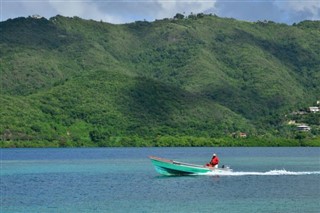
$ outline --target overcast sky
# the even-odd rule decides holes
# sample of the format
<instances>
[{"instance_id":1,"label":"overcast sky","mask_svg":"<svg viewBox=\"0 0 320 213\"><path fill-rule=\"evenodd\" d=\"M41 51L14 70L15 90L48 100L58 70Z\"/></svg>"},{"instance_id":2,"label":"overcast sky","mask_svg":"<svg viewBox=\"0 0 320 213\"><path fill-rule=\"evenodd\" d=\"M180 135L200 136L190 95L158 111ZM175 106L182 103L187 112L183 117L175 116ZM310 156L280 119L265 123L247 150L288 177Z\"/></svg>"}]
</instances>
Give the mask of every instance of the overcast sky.
<instances>
[{"instance_id":1,"label":"overcast sky","mask_svg":"<svg viewBox=\"0 0 320 213\"><path fill-rule=\"evenodd\" d=\"M10 18L25 17L36 14L49 18L58 14L71 17L76 16L86 19L102 20L106 22L119 24L133 22L139 20L153 21L156 19L171 18L177 13L181 13L187 15L191 13L210 13L215 14L221 17L226 17L249 21L268 20L288 24L297 23L304 20L320 20L320 0L197 0L104 0L0 0L1 22Z\"/></svg>"}]
</instances>

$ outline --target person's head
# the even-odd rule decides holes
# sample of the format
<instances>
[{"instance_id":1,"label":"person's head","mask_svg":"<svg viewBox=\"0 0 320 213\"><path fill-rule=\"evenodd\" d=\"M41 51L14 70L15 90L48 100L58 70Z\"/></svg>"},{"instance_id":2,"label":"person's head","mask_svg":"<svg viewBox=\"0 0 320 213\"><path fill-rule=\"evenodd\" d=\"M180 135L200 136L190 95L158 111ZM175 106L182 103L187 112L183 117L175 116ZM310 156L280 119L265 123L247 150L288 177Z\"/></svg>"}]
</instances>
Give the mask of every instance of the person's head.
<instances>
[{"instance_id":1,"label":"person's head","mask_svg":"<svg viewBox=\"0 0 320 213\"><path fill-rule=\"evenodd\" d=\"M216 154L214 152L213 157L216 157Z\"/></svg>"}]
</instances>

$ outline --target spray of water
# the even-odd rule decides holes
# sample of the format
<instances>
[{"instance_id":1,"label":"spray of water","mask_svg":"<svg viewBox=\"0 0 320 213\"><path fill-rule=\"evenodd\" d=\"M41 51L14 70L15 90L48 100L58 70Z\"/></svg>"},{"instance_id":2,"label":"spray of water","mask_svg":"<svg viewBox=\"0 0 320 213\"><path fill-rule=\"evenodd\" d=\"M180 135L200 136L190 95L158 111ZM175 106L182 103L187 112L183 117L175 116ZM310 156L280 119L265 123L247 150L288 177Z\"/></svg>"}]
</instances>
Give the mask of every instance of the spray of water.
<instances>
[{"instance_id":1,"label":"spray of water","mask_svg":"<svg viewBox=\"0 0 320 213\"><path fill-rule=\"evenodd\" d=\"M213 172L206 173L206 175L210 175L229 176L271 176L290 175L320 175L320 171L300 171L294 172L296 171L289 171L282 169L284 170L272 170L265 172L245 172L241 171L237 172L231 171L223 171L217 172L213 171Z\"/></svg>"}]
</instances>

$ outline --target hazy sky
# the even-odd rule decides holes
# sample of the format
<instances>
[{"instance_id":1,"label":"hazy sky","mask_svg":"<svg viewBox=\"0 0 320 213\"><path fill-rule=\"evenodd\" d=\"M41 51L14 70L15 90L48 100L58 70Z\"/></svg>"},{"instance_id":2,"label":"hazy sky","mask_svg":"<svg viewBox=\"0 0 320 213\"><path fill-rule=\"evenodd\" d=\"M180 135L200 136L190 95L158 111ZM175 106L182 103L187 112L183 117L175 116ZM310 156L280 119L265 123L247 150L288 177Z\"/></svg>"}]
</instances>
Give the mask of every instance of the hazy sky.
<instances>
[{"instance_id":1,"label":"hazy sky","mask_svg":"<svg viewBox=\"0 0 320 213\"><path fill-rule=\"evenodd\" d=\"M221 17L228 17L237 19L250 21L267 20L290 24L299 22L305 20L320 20L320 0L197 0L105 0L1 0L1 22L10 18L25 17L36 14L49 18L58 14L65 16L77 16L86 19L102 20L106 22L115 23L126 23L141 20L153 21L156 19L171 18L177 13L181 13L187 15L191 13L210 13L215 14Z\"/></svg>"}]
</instances>

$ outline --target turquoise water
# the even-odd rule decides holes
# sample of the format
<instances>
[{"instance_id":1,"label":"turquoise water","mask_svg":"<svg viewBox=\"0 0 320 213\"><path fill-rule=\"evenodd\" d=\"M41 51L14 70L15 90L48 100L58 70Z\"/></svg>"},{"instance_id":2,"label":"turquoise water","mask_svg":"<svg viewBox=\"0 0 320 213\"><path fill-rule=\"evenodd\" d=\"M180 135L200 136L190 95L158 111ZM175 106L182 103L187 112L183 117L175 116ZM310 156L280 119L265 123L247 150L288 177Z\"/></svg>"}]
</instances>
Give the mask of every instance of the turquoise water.
<instances>
[{"instance_id":1,"label":"turquoise water","mask_svg":"<svg viewBox=\"0 0 320 213\"><path fill-rule=\"evenodd\" d=\"M286 212L290 213L299 212L319 212L320 206L320 148L89 148L81 149L1 149L1 180L0 184L1 202L0 212L116 212L217 212ZM219 155L221 164L230 165L234 172L228 174L193 176L167 177L159 176L156 172L147 156L153 155L190 163L203 164L209 161L213 151Z\"/></svg>"}]
</instances>

